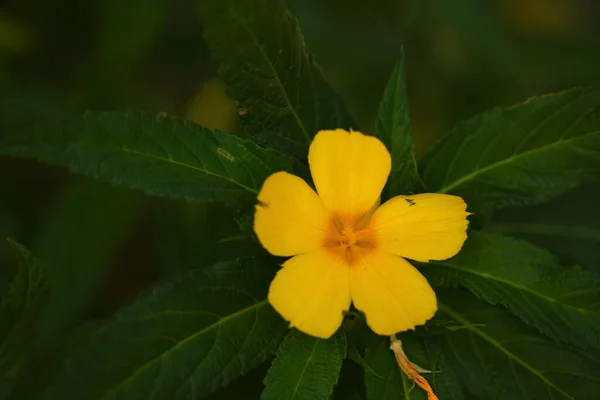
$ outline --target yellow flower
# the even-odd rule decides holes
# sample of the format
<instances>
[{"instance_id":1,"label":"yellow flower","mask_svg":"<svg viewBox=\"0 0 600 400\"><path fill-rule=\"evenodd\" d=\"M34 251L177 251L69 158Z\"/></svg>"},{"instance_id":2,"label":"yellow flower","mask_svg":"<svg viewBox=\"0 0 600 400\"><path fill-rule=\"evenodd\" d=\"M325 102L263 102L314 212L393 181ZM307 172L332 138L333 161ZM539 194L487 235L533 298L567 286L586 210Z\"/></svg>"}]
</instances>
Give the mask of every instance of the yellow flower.
<instances>
[{"instance_id":1,"label":"yellow flower","mask_svg":"<svg viewBox=\"0 0 600 400\"><path fill-rule=\"evenodd\" d=\"M391 158L383 143L374 137L339 129L319 132L311 143L308 158L312 176L318 195L304 180L285 172L277 172L267 178L258 196L255 216L254 229L262 245L272 254L278 256L294 256L284 263L271 284L268 299L277 312L290 322L290 326L317 337L328 338L339 328L351 302L365 314L367 323L376 334L388 335L415 328L434 316L437 306L435 293L421 273L402 257L422 262L447 259L459 252L466 238L467 220L466 204L460 197L440 194L423 194L394 197L380 206L380 194L391 171Z\"/></svg>"}]
</instances>

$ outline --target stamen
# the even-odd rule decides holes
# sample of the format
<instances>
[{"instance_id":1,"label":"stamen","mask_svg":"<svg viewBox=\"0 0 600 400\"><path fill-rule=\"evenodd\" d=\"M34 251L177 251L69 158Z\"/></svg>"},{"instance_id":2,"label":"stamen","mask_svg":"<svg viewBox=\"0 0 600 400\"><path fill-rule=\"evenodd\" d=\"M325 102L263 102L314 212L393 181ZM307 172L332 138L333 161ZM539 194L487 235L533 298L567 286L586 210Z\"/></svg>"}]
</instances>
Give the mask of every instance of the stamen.
<instances>
[{"instance_id":1,"label":"stamen","mask_svg":"<svg viewBox=\"0 0 600 400\"><path fill-rule=\"evenodd\" d=\"M368 241L363 241L359 240L356 242L356 246L363 248L375 248L374 244Z\"/></svg>"},{"instance_id":2,"label":"stamen","mask_svg":"<svg viewBox=\"0 0 600 400\"><path fill-rule=\"evenodd\" d=\"M357 234L351 230L346 229L344 228L341 233L340 244L347 247L355 245L357 241Z\"/></svg>"},{"instance_id":3,"label":"stamen","mask_svg":"<svg viewBox=\"0 0 600 400\"><path fill-rule=\"evenodd\" d=\"M328 248L339 247L340 243L339 240L335 239L329 239L324 242L324 247Z\"/></svg>"},{"instance_id":4,"label":"stamen","mask_svg":"<svg viewBox=\"0 0 600 400\"><path fill-rule=\"evenodd\" d=\"M344 218L340 216L336 216L331 219L331 224L328 231L328 235L323 240L323 247L337 253L338 258L340 256L344 257L348 265L356 263L364 250L375 248L369 229L357 229L355 224L351 218Z\"/></svg>"},{"instance_id":5,"label":"stamen","mask_svg":"<svg viewBox=\"0 0 600 400\"><path fill-rule=\"evenodd\" d=\"M338 218L334 217L333 219L333 223L335 227L341 235L343 233L344 227L342 223L340 222Z\"/></svg>"}]
</instances>

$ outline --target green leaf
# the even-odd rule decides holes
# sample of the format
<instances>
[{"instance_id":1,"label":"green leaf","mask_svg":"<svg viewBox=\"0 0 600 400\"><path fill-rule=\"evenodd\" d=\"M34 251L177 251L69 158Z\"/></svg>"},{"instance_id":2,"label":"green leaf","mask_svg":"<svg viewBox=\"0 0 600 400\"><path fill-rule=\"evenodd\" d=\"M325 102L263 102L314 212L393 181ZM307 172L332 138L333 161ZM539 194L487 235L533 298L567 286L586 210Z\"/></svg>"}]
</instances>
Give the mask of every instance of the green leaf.
<instances>
[{"instance_id":1,"label":"green leaf","mask_svg":"<svg viewBox=\"0 0 600 400\"><path fill-rule=\"evenodd\" d=\"M586 182L597 181L600 177L600 115L597 111L600 104L600 89L574 89L565 92L533 98L512 108L492 110L476 116L459 125L434 147L421 162L421 176L428 190L462 196L472 212L484 212L509 205L538 203L546 201Z\"/></svg>"},{"instance_id":2,"label":"green leaf","mask_svg":"<svg viewBox=\"0 0 600 400\"><path fill-rule=\"evenodd\" d=\"M49 293L46 272L39 261L25 248L13 240L7 239L18 255L19 261L19 268L0 307L0 398L5 398L10 392L37 339L37 327L39 319L44 310Z\"/></svg>"},{"instance_id":3,"label":"green leaf","mask_svg":"<svg viewBox=\"0 0 600 400\"><path fill-rule=\"evenodd\" d=\"M392 170L383 194L388 198L401 194L415 193L421 187L414 152L414 139L411 134L411 123L406 92L404 56L402 55L389 80L378 112L376 135L386 146L392 155Z\"/></svg>"},{"instance_id":4,"label":"green leaf","mask_svg":"<svg viewBox=\"0 0 600 400\"><path fill-rule=\"evenodd\" d=\"M140 196L128 190L114 188L106 184L87 180L77 180L67 188L50 210L49 214L39 230L32 247L36 255L43 259L52 289L52 294L44 320L40 329L44 338L52 340L65 326L81 315L91 304L92 300L108 274L114 266L115 258L124 241L130 233L140 205Z\"/></svg>"},{"instance_id":5,"label":"green leaf","mask_svg":"<svg viewBox=\"0 0 600 400\"><path fill-rule=\"evenodd\" d=\"M600 348L600 276L577 268L562 268L552 254L527 242L492 233L482 232L471 232L469 238L458 255L448 260L432 262L424 266L424 272L433 285L447 282L460 284L466 287L480 298L493 304L500 303L531 325L536 327L543 333L557 340L585 348L591 347Z\"/></svg>"},{"instance_id":6,"label":"green leaf","mask_svg":"<svg viewBox=\"0 0 600 400\"><path fill-rule=\"evenodd\" d=\"M365 383L367 391L367 400L382 400L403 398L409 400L427 400L427 393L414 384L410 378L400 370L393 352L390 348L390 341L389 337L373 335L365 351L365 360L377 374L365 369ZM422 374L429 382L439 399L460 400L464 398L460 387L453 372L446 367L446 363L438 349L427 350L413 335L405 333L397 336L402 342L404 350L410 361L433 372Z\"/></svg>"},{"instance_id":7,"label":"green leaf","mask_svg":"<svg viewBox=\"0 0 600 400\"><path fill-rule=\"evenodd\" d=\"M439 317L446 319L451 319L467 328L455 331L448 331L444 336L444 352L454 371L478 398L505 400L503 399L575 399L580 400L595 399L600 389L600 357L597 352L584 351L560 344L540 335L534 330L528 327L501 307L494 307L478 301L470 295L456 291L446 292L438 291L439 299Z\"/></svg>"},{"instance_id":8,"label":"green leaf","mask_svg":"<svg viewBox=\"0 0 600 400\"><path fill-rule=\"evenodd\" d=\"M296 20L287 11L283 2L278 0L259 0L251 2L243 0L203 0L197 2L206 40L221 64L219 74L228 87L228 94L238 102L238 113L248 132L260 142L305 159L308 146L315 134L322 129L349 128L355 126L340 98L331 87L309 53Z\"/></svg>"},{"instance_id":9,"label":"green leaf","mask_svg":"<svg viewBox=\"0 0 600 400\"><path fill-rule=\"evenodd\" d=\"M426 376L435 392L435 393L440 399L455 400L463 400L469 396L464 395L463 386L448 362L440 347L438 346L433 346L427 349L427 358L432 366L433 373Z\"/></svg>"},{"instance_id":10,"label":"green leaf","mask_svg":"<svg viewBox=\"0 0 600 400\"><path fill-rule=\"evenodd\" d=\"M323 339L312 337L294 329L290 331L279 348L275 359L264 380L265 388L261 398L266 400L273 399L304 399L308 400L327 399L332 394L334 386L337 383L343 361L346 356L347 343L345 334L343 330L339 330L335 335L328 339Z\"/></svg>"},{"instance_id":11,"label":"green leaf","mask_svg":"<svg viewBox=\"0 0 600 400\"><path fill-rule=\"evenodd\" d=\"M114 319L97 332L88 344L68 361L49 397L53 399L75 398L91 400L168 398L173 399L201 398L217 390L271 357L287 330L286 324L269 305L266 299L269 283L278 267L269 259L244 259L237 262L218 264L212 268L193 271L156 288L141 296L131 305L118 312Z\"/></svg>"},{"instance_id":12,"label":"green leaf","mask_svg":"<svg viewBox=\"0 0 600 400\"><path fill-rule=\"evenodd\" d=\"M81 173L125 187L141 189L150 194L195 200L216 201L234 204L238 201L254 199L265 178L274 172L281 170L292 171L296 164L294 160L278 153L220 131L210 131L191 122L160 114L156 115L143 112L87 112L81 117L69 118L38 125L30 131L22 132L0 143L0 154L34 158L50 164L67 167L75 172Z\"/></svg>"},{"instance_id":13,"label":"green leaf","mask_svg":"<svg viewBox=\"0 0 600 400\"><path fill-rule=\"evenodd\" d=\"M544 247L560 258L562 265L577 264L583 267L600 273L600 253L597 248L600 243L600 215L597 211L600 200L600 188L594 187L584 187L559 197L547 203L532 206L508 208L494 215L494 220L484 228L490 230L530 241L537 245Z\"/></svg>"}]
</instances>

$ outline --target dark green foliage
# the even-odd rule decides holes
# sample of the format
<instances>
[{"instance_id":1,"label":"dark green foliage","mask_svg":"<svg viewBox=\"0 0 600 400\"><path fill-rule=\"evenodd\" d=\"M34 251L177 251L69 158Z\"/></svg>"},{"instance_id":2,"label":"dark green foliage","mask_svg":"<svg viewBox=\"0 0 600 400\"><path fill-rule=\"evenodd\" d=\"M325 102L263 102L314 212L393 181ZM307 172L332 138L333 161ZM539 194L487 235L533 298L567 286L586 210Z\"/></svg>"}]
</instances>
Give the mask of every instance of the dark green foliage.
<instances>
[{"instance_id":1,"label":"dark green foliage","mask_svg":"<svg viewBox=\"0 0 600 400\"><path fill-rule=\"evenodd\" d=\"M374 369L365 371L365 382L367 390L367 399L393 399L398 398L398 393L403 394L405 399L424 400L428 399L426 393L414 385L412 381L400 370L390 346L390 338L373 335L365 351L365 361ZM437 348L428 349L411 334L403 334L398 337L401 341L408 358L417 365L433 372L423 374L429 382L437 396L441 399L460 400L464 399L462 390L456 377Z\"/></svg>"},{"instance_id":2,"label":"dark green foliage","mask_svg":"<svg viewBox=\"0 0 600 400\"><path fill-rule=\"evenodd\" d=\"M255 144L224 132L212 131L192 123L162 114L157 115L141 112L88 112L82 116L39 124L0 143L0 154L33 158L118 185L142 190L150 194L195 200L218 201L232 204L255 197L265 178L272 173L281 170L294 171L295 161L273 150L262 148Z\"/></svg>"},{"instance_id":3,"label":"dark green foliage","mask_svg":"<svg viewBox=\"0 0 600 400\"><path fill-rule=\"evenodd\" d=\"M106 184L92 181L75 182L65 190L64 194L50 210L46 222L35 239L33 247L37 256L44 260L48 277L52 290L52 297L48 307L46 318L40 329L45 338L52 338L67 325L90 308L95 296L111 271L115 259L124 239L132 229L132 223L138 215L142 197L132 191L113 188ZM71 237L69 246L64 246L64 237Z\"/></svg>"},{"instance_id":4,"label":"dark green foliage","mask_svg":"<svg viewBox=\"0 0 600 400\"><path fill-rule=\"evenodd\" d=\"M274 264L264 259L244 259L237 262L218 264L211 268L191 272L156 287L141 296L131 305L121 310L114 318L91 337L89 342L65 364L65 370L48 397L52 399L76 398L95 399L137 399L160 398L183 399L203 397L226 385L270 357L283 337L287 326L266 301L267 284L274 273Z\"/></svg>"},{"instance_id":5,"label":"dark green foliage","mask_svg":"<svg viewBox=\"0 0 600 400\"><path fill-rule=\"evenodd\" d=\"M597 209L600 201L600 188L593 186L589 186L570 192L547 203L531 206L506 209L494 216L493 220L487 225L486 229L521 238L527 240L544 247L559 257L564 265L578 264L587 269L600 273L600 253L597 248L600 241L600 214Z\"/></svg>"},{"instance_id":6,"label":"dark green foliage","mask_svg":"<svg viewBox=\"0 0 600 400\"><path fill-rule=\"evenodd\" d=\"M341 330L331 338L326 340L312 337L293 329L288 334L278 350L277 355L264 381L266 387L261 398L266 400L287 399L298 399L307 400L328 399L333 391L333 387L337 382L343 360L346 356L347 342L345 333Z\"/></svg>"},{"instance_id":7,"label":"dark green foliage","mask_svg":"<svg viewBox=\"0 0 600 400\"><path fill-rule=\"evenodd\" d=\"M531 325L552 338L584 348L591 347L600 348L600 276L576 267L566 268L560 266L556 258L550 253L527 242L492 233L472 232L459 255L444 261L435 261L425 267L426 274L432 283L458 283L468 288L479 297L493 304L501 303Z\"/></svg>"},{"instance_id":8,"label":"dark green foliage","mask_svg":"<svg viewBox=\"0 0 600 400\"><path fill-rule=\"evenodd\" d=\"M417 169L417 165L414 153L414 139L411 133L411 124L406 93L405 76L405 61L402 55L391 76L379 109L377 124L376 136L381 139L390 152L392 159L392 169L389 180L384 191L387 198L402 194L417 193L422 187Z\"/></svg>"},{"instance_id":9,"label":"dark green foliage","mask_svg":"<svg viewBox=\"0 0 600 400\"><path fill-rule=\"evenodd\" d=\"M263 0L250 2L243 0L203 0L197 2L207 41L220 62L219 74L228 86L230 95L237 103L238 113L248 132L260 142L304 159L313 136L321 129L352 128L354 124L339 97L327 82L307 49L295 18L288 13L282 1L276 0Z\"/></svg>"},{"instance_id":10,"label":"dark green foliage","mask_svg":"<svg viewBox=\"0 0 600 400\"><path fill-rule=\"evenodd\" d=\"M561 345L525 325L504 309L487 305L464 293L454 292L442 292L439 318L453 320L463 328L448 332L443 335L444 351L454 372L458 374L472 392L480 398L491 399L524 399L541 398L564 399L594 399L600 388L600 354L596 351L584 351L575 347Z\"/></svg>"},{"instance_id":11,"label":"dark green foliage","mask_svg":"<svg viewBox=\"0 0 600 400\"><path fill-rule=\"evenodd\" d=\"M556 94L532 98L512 108L494 110L480 114L459 125L434 147L421 162L422 177L428 191L455 194L465 198L471 212L483 212L511 205L522 205L547 201L584 183L600 181L600 129L600 89L572 89Z\"/></svg>"},{"instance_id":12,"label":"dark green foliage","mask_svg":"<svg viewBox=\"0 0 600 400\"><path fill-rule=\"evenodd\" d=\"M7 398L20 375L34 347L37 339L38 326L48 299L49 291L47 274L40 262L30 252L17 242L8 240L18 256L19 266L18 271L1 303L0 310L0 399Z\"/></svg>"},{"instance_id":13,"label":"dark green foliage","mask_svg":"<svg viewBox=\"0 0 600 400\"><path fill-rule=\"evenodd\" d=\"M390 341L388 337L373 336L365 351L365 360L368 364L373 366L373 372L365 370L365 382L367 395L367 399L380 399L384 400L397 398L399 393L407 399L422 400L426 400L426 394L418 390L411 390L412 384L409 378L400 370L393 353L390 348ZM416 363L422 362L422 358L418 360L411 360ZM426 368L429 366L418 364ZM416 344L411 342L412 346ZM406 341L404 344L409 345Z\"/></svg>"}]
</instances>

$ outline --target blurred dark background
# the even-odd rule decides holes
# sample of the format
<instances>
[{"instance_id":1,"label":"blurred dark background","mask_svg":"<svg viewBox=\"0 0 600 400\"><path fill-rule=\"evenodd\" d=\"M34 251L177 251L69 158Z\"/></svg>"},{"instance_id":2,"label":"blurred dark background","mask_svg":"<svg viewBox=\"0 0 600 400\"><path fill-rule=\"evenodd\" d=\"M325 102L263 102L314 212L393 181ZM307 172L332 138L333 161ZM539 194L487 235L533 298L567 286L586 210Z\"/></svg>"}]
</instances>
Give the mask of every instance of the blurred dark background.
<instances>
[{"instance_id":1,"label":"blurred dark background","mask_svg":"<svg viewBox=\"0 0 600 400\"><path fill-rule=\"evenodd\" d=\"M406 53L408 97L419 154L457 122L491 107L510 105L535 95L600 82L600 2L592 0L333 0L287 0L288 7L298 19L308 45L330 81L342 95L364 133L373 133L379 100L403 44ZM0 2L0 139L39 119L91 109L144 109L186 117L204 126L234 132L239 129L233 102L224 95L216 65L204 41L193 0L4 0ZM48 318L42 325L42 347L51 348L62 334L82 326L83 321L102 320L152 282L164 275L208 265L216 260L258 251L250 239L239 238L232 212L220 206L154 198L101 183L29 161L0 157L0 237L13 237L29 248L48 268L53 289ZM0 243L0 295L14 271L13 255L3 239Z\"/></svg>"}]
</instances>

